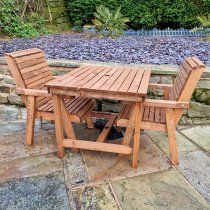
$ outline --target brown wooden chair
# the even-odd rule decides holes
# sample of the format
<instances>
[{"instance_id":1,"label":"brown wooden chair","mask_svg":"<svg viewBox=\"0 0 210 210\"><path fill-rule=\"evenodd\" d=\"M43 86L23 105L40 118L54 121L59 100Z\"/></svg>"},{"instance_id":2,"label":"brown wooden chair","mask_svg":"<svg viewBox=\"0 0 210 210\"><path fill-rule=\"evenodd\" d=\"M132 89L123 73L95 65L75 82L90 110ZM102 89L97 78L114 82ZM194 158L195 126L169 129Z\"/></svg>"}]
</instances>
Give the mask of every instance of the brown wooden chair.
<instances>
[{"instance_id":1,"label":"brown wooden chair","mask_svg":"<svg viewBox=\"0 0 210 210\"><path fill-rule=\"evenodd\" d=\"M149 89L160 89L164 91L165 100L145 99L145 102L143 104L143 110L141 118L141 129L166 132L168 133L169 146L171 159L171 164L178 164L178 154L176 140L176 127L182 115L184 109L189 107L189 101L196 86L206 66L198 59L194 57L190 57L185 59L181 66L173 85L159 84L149 84ZM121 112L118 117L116 124L122 127L127 127L129 118L132 112L132 104L125 104Z\"/></svg>"},{"instance_id":2,"label":"brown wooden chair","mask_svg":"<svg viewBox=\"0 0 210 210\"><path fill-rule=\"evenodd\" d=\"M6 53L5 56L7 62L12 75L13 76L17 86L17 92L21 95L24 102L27 108L26 140L26 142L29 146L33 144L34 129L35 119L41 119L50 120L54 121L54 110L53 106L52 95L48 93L47 89L45 88L45 84L50 81L54 79L49 68L48 64L46 60L43 51L37 48L33 48L35 49L31 49L10 53ZM90 129L94 127L91 116L91 111L95 108L96 104L95 100L91 98L83 97L79 97L75 98L62 98L65 102L68 113L68 119L73 122L81 122L86 119L87 124ZM68 135L69 129L65 129Z\"/></svg>"}]
</instances>

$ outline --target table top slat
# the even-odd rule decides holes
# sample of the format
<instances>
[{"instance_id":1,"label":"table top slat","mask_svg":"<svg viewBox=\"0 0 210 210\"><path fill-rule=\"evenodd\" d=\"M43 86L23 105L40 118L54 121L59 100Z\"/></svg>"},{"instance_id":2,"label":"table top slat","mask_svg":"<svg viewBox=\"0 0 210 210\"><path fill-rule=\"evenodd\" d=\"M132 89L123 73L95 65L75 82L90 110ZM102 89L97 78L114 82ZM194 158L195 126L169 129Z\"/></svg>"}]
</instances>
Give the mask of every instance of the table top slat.
<instances>
[{"instance_id":1,"label":"table top slat","mask_svg":"<svg viewBox=\"0 0 210 210\"><path fill-rule=\"evenodd\" d=\"M84 80L88 75L93 74L95 73L93 72L96 72L95 75L97 75L97 71L100 67L90 67L86 69L82 72L84 73L82 73L76 77L71 81L68 82L64 84L65 87L69 87L73 88L74 87L78 88L79 86L80 81Z\"/></svg>"},{"instance_id":2,"label":"table top slat","mask_svg":"<svg viewBox=\"0 0 210 210\"><path fill-rule=\"evenodd\" d=\"M110 69L110 67L99 67L101 68L101 72L98 73L94 78L89 81L84 85L80 88L83 89L83 90L86 89L91 89L92 86L106 74Z\"/></svg>"},{"instance_id":3,"label":"table top slat","mask_svg":"<svg viewBox=\"0 0 210 210\"><path fill-rule=\"evenodd\" d=\"M131 85L130 86L129 90L127 91L130 93L137 93L141 83L143 75L144 75L144 71L146 71L142 69L138 69L137 74L136 74L134 79Z\"/></svg>"},{"instance_id":4,"label":"table top slat","mask_svg":"<svg viewBox=\"0 0 210 210\"><path fill-rule=\"evenodd\" d=\"M78 71L78 69L73 69L73 70L66 74L62 76L60 76L57 78L47 83L47 86L55 85L59 83L70 76L71 75ZM83 68L85 67L84 65Z\"/></svg>"},{"instance_id":5,"label":"table top slat","mask_svg":"<svg viewBox=\"0 0 210 210\"><path fill-rule=\"evenodd\" d=\"M111 76L116 72L116 68L110 68L110 70L104 75L102 75L104 76L100 78L91 88L91 90L101 89L100 88L106 81L108 81Z\"/></svg>"},{"instance_id":6,"label":"table top slat","mask_svg":"<svg viewBox=\"0 0 210 210\"><path fill-rule=\"evenodd\" d=\"M131 69L130 73L129 74L126 79L125 79L123 83L119 89L118 92L120 92L127 93L129 89L129 88L133 81L136 75L137 71L137 69Z\"/></svg>"},{"instance_id":7,"label":"table top slat","mask_svg":"<svg viewBox=\"0 0 210 210\"><path fill-rule=\"evenodd\" d=\"M106 81L100 88L101 91L107 91L113 84L117 79L123 72L125 69L123 68L117 68L114 74L111 74L113 75L109 78L110 79Z\"/></svg>"},{"instance_id":8,"label":"table top slat","mask_svg":"<svg viewBox=\"0 0 210 210\"><path fill-rule=\"evenodd\" d=\"M144 70L144 73L140 86L138 90L138 94L139 93L147 94L147 91L150 77L151 71L150 70L146 70L145 72Z\"/></svg>"},{"instance_id":9,"label":"table top slat","mask_svg":"<svg viewBox=\"0 0 210 210\"><path fill-rule=\"evenodd\" d=\"M80 88L92 79L99 73L97 72L101 70L98 68L97 67L94 71L90 72L89 73L86 77L82 78L81 80L74 84L69 84L69 86L71 86L73 88L78 88L76 89Z\"/></svg>"},{"instance_id":10,"label":"table top slat","mask_svg":"<svg viewBox=\"0 0 210 210\"><path fill-rule=\"evenodd\" d=\"M125 70L123 72L113 84L109 89L109 91L117 92L118 90L121 86L124 81L127 77L131 70L131 68L125 68Z\"/></svg>"},{"instance_id":11,"label":"table top slat","mask_svg":"<svg viewBox=\"0 0 210 210\"><path fill-rule=\"evenodd\" d=\"M56 78L56 83L55 81L54 86L62 87L62 85L63 85L67 82L72 80L73 79L79 74L83 73L85 68L87 68L85 65L84 67L78 68L78 69L79 70L75 71L76 69L75 69L72 71L64 75L57 79Z\"/></svg>"}]
</instances>

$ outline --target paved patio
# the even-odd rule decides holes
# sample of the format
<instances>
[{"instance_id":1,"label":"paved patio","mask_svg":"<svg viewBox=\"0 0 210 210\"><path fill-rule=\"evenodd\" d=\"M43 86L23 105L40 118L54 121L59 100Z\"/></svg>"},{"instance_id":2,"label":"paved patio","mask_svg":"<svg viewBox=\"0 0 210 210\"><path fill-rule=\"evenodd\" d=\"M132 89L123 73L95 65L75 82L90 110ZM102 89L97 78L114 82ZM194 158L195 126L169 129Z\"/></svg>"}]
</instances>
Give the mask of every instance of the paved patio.
<instances>
[{"instance_id":1,"label":"paved patio","mask_svg":"<svg viewBox=\"0 0 210 210\"><path fill-rule=\"evenodd\" d=\"M117 209L122 209L129 210L136 209L163 210L167 209L192 210L210 209L210 126L178 127L177 134L179 150L180 165L175 167L169 164L169 154L166 134L155 132L142 132L141 138L139 167L136 171L130 167L130 157L122 158L115 154L89 151L83 151L80 153L73 153L69 150L66 151L65 159L60 160L56 155L56 147L55 140L54 125L46 122L41 127L39 122L37 122L35 137L35 143L33 147L27 147L25 144L25 125L24 120L18 120L18 116L15 110L11 107L6 113L0 113L0 209L6 210L7 209L54 209L58 210L73 209L97 210L104 209L108 210ZM91 140L96 139L100 129L87 129L85 125L81 125L75 124L76 134L78 138L85 138ZM24 108L19 114L25 116Z\"/></svg>"}]
</instances>

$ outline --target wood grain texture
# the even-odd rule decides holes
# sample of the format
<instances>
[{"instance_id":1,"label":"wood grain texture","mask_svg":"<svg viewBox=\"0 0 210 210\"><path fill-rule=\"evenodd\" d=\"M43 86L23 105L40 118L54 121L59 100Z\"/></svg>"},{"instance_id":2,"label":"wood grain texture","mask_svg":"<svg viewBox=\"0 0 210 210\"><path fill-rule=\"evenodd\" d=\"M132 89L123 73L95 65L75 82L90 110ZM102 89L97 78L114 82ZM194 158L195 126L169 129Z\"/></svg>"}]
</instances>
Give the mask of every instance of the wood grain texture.
<instances>
[{"instance_id":1,"label":"wood grain texture","mask_svg":"<svg viewBox=\"0 0 210 210\"><path fill-rule=\"evenodd\" d=\"M135 115L134 132L134 137L133 154L133 162L132 164L133 168L137 168L138 167L139 153L140 137L141 121L142 104L143 103L136 103L134 107Z\"/></svg>"},{"instance_id":2,"label":"wood grain texture","mask_svg":"<svg viewBox=\"0 0 210 210\"><path fill-rule=\"evenodd\" d=\"M110 152L122 154L132 154L133 150L130 146L122 145L112 144L108 143L94 142L82 140L68 139L64 139L63 144L64 147L68 147L84 149L99 151Z\"/></svg>"},{"instance_id":3,"label":"wood grain texture","mask_svg":"<svg viewBox=\"0 0 210 210\"><path fill-rule=\"evenodd\" d=\"M36 98L33 96L28 96L27 99L27 113L26 130L26 144L31 146L33 143L34 137L34 133L35 117L35 102Z\"/></svg>"}]
</instances>

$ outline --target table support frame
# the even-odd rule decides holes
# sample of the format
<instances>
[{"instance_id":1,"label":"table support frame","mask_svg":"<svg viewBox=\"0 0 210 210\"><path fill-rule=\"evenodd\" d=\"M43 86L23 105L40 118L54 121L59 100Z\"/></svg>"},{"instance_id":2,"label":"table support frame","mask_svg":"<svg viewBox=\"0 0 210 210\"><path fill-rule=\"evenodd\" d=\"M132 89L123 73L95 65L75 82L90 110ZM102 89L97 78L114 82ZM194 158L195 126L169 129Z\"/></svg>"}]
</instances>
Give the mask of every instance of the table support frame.
<instances>
[{"instance_id":1,"label":"table support frame","mask_svg":"<svg viewBox=\"0 0 210 210\"><path fill-rule=\"evenodd\" d=\"M131 115L122 143L122 145L109 143L104 143L103 140L101 141L92 142L83 140L77 140L73 127L72 122L68 118L68 113L66 109L65 104L60 94L53 94L53 100L55 119L55 124L56 136L58 151L57 150L58 157L63 158L64 156L64 148L70 148L74 151L78 151L78 149L84 149L100 151L117 153L122 154L133 155L132 167L137 169L138 165L139 146L140 142L140 132L141 118L142 102L135 102L133 106ZM132 148L130 144L133 134L134 131L134 143ZM114 124L113 115L111 115L112 124ZM67 135L67 138L64 138L64 129ZM105 116L107 117L108 115L106 112ZM102 112L99 114L103 116ZM106 136L108 135L103 135Z\"/></svg>"}]
</instances>

